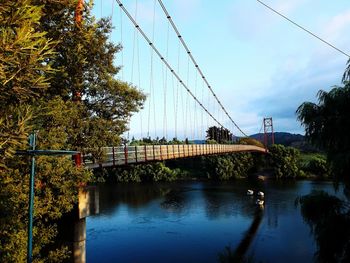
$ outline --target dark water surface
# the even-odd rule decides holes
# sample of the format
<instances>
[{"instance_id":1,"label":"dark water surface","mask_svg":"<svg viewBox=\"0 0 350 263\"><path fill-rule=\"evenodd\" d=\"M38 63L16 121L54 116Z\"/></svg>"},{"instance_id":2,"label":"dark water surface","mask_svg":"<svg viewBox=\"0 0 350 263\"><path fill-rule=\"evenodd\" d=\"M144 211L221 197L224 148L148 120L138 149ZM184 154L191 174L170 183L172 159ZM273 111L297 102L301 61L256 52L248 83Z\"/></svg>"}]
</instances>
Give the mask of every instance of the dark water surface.
<instances>
[{"instance_id":1,"label":"dark water surface","mask_svg":"<svg viewBox=\"0 0 350 263\"><path fill-rule=\"evenodd\" d=\"M309 226L304 222L300 212L300 207L295 207L295 201L298 196L308 194L312 190L324 190L330 193L342 196L342 191L335 192L332 183L307 181L285 182L266 181L258 185L254 186L243 180L227 183L188 182L148 185L100 185L100 214L87 218L87 237L86 248L87 262L148 262L152 263L161 262L220 262L220 255L232 254L245 257L250 262L312 262L316 248ZM262 210L255 205L256 197L246 196L247 189L257 189L265 192L265 205Z\"/></svg>"}]
</instances>

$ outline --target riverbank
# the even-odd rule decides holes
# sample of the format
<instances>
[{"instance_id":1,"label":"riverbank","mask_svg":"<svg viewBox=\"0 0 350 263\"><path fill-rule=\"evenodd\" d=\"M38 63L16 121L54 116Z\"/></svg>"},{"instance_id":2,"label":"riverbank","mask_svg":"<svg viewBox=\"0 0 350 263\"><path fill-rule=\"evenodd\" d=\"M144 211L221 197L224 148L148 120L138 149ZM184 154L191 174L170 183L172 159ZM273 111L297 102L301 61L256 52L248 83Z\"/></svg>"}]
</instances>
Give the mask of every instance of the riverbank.
<instances>
[{"instance_id":1,"label":"riverbank","mask_svg":"<svg viewBox=\"0 0 350 263\"><path fill-rule=\"evenodd\" d=\"M244 178L261 180L274 179L327 179L328 175L326 172L326 161L319 156L307 156L301 155L296 149L279 145L272 146L268 155L264 155L256 153L242 153L215 155L171 160L158 162L139 164L132 164L127 166L97 169L95 171L95 176L93 182L150 182L194 180L206 180L221 181L234 180Z\"/></svg>"}]
</instances>

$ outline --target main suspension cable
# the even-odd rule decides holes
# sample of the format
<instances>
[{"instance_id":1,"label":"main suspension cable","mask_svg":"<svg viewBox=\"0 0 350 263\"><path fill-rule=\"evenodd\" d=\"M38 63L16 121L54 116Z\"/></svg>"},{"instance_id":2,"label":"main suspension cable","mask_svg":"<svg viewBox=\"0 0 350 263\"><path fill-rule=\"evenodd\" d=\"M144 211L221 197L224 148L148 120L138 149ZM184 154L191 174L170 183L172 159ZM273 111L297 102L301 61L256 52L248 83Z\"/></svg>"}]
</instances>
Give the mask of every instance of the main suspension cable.
<instances>
[{"instance_id":1,"label":"main suspension cable","mask_svg":"<svg viewBox=\"0 0 350 263\"><path fill-rule=\"evenodd\" d=\"M293 21L281 13L271 7L263 2L259 0L256 1L260 3L260 4L264 6L270 10L283 18L291 23L309 34L315 38L319 40L325 44L329 46L337 51L350 58L350 55L345 52L329 42L323 39L314 33L304 27Z\"/></svg>"},{"instance_id":2,"label":"main suspension cable","mask_svg":"<svg viewBox=\"0 0 350 263\"><path fill-rule=\"evenodd\" d=\"M218 125L223 127L225 128L208 110L202 103L191 91L180 77L171 66L168 62L162 55L149 38L144 32L131 15L120 0L116 0L119 6L127 16L132 23L137 29L161 60L167 67L179 82L185 89L190 95L203 109Z\"/></svg>"},{"instance_id":3,"label":"main suspension cable","mask_svg":"<svg viewBox=\"0 0 350 263\"><path fill-rule=\"evenodd\" d=\"M193 56L187 45L183 39L180 33L170 15L164 5L162 1L163 0L158 0L159 3L168 20L169 20L174 30L181 42L187 53L191 59L197 70L206 84L206 85L220 106L223 111L224 111L226 115L235 126L244 136L248 137L248 135L241 130L241 129L232 118L227 111L213 90L211 86L205 77L197 62L196 61Z\"/></svg>"}]
</instances>

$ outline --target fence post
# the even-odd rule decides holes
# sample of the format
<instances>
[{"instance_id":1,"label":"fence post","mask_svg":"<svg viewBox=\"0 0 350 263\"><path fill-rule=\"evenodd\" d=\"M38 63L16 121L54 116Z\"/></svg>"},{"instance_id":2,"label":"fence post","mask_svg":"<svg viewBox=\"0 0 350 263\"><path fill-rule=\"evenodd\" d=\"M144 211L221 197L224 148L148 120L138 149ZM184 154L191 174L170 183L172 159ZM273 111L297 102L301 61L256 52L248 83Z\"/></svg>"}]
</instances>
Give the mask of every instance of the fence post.
<instances>
[{"instance_id":1,"label":"fence post","mask_svg":"<svg viewBox=\"0 0 350 263\"><path fill-rule=\"evenodd\" d=\"M125 163L127 166L128 162L128 152L126 144L124 146L124 151Z\"/></svg>"},{"instance_id":2,"label":"fence post","mask_svg":"<svg viewBox=\"0 0 350 263\"><path fill-rule=\"evenodd\" d=\"M153 145L152 149L153 147L153 160L155 160L155 145Z\"/></svg>"},{"instance_id":3,"label":"fence post","mask_svg":"<svg viewBox=\"0 0 350 263\"><path fill-rule=\"evenodd\" d=\"M115 166L115 150L114 145L112 148L112 152L113 156L112 154L113 160L113 166Z\"/></svg>"},{"instance_id":4,"label":"fence post","mask_svg":"<svg viewBox=\"0 0 350 263\"><path fill-rule=\"evenodd\" d=\"M147 162L147 149L145 144L144 146L144 152L145 162Z\"/></svg>"},{"instance_id":5,"label":"fence post","mask_svg":"<svg viewBox=\"0 0 350 263\"><path fill-rule=\"evenodd\" d=\"M138 162L137 155L137 146L135 146L135 162L137 163Z\"/></svg>"}]
</instances>

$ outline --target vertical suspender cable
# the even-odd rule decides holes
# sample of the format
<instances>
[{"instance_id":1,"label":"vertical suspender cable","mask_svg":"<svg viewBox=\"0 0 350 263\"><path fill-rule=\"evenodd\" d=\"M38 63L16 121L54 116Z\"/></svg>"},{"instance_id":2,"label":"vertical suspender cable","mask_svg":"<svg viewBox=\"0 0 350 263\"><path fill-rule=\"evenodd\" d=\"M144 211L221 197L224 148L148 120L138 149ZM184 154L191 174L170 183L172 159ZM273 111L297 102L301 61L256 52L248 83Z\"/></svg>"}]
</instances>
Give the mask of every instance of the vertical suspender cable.
<instances>
[{"instance_id":1,"label":"vertical suspender cable","mask_svg":"<svg viewBox=\"0 0 350 263\"><path fill-rule=\"evenodd\" d=\"M136 37L137 55L137 67L138 75L137 73L138 81L138 88L141 89L141 81L140 64L140 57L139 36L138 33ZM139 113L140 117L140 137L142 140L143 136L143 116L142 111L141 109Z\"/></svg>"},{"instance_id":2,"label":"vertical suspender cable","mask_svg":"<svg viewBox=\"0 0 350 263\"><path fill-rule=\"evenodd\" d=\"M132 58L131 75L131 83L133 83L134 71L135 52L136 40L137 29L135 28L134 27L133 37L133 41ZM138 1L139 0L136 0L135 3L135 12L134 17L135 21L137 21Z\"/></svg>"},{"instance_id":3,"label":"vertical suspender cable","mask_svg":"<svg viewBox=\"0 0 350 263\"><path fill-rule=\"evenodd\" d=\"M194 117L193 121L194 129L194 134L193 139L196 139L196 134L197 128L198 130L196 123L197 125L197 106L195 100L194 102ZM197 85L198 77L196 76L198 76L195 72L195 96L197 96ZM198 134L197 135L198 137Z\"/></svg>"},{"instance_id":4,"label":"vertical suspender cable","mask_svg":"<svg viewBox=\"0 0 350 263\"><path fill-rule=\"evenodd\" d=\"M204 75L189 49L182 37L180 33L170 15L164 5L162 1L163 0L158 0L159 3L163 11L167 18L170 22L174 30L182 44L193 63L198 72L201 76L205 82L208 88L219 105L226 115L235 126L244 136L248 137L246 133L245 134L228 113L227 111L219 99L206 79Z\"/></svg>"},{"instance_id":5,"label":"vertical suspender cable","mask_svg":"<svg viewBox=\"0 0 350 263\"><path fill-rule=\"evenodd\" d=\"M201 132L201 137L202 141L204 139L203 134L204 125L203 120L203 116L204 112L202 108L201 111L201 128L200 126ZM201 97L201 101L204 102L204 81L202 82Z\"/></svg>"},{"instance_id":6,"label":"vertical suspender cable","mask_svg":"<svg viewBox=\"0 0 350 263\"><path fill-rule=\"evenodd\" d=\"M111 23L113 24L114 9L114 3L116 2L112 1L112 5L111 16ZM111 32L110 37L112 36L113 30L112 28Z\"/></svg>"},{"instance_id":7,"label":"vertical suspender cable","mask_svg":"<svg viewBox=\"0 0 350 263\"><path fill-rule=\"evenodd\" d=\"M148 123L148 131L147 133L149 138L150 136L150 123L151 115L152 99L153 101L153 106L154 104L154 99L155 101L154 94L155 96L154 91L153 72L153 51L151 45L150 48L150 55L151 59L150 72L150 93L149 104ZM154 42L154 38L155 20L155 0L154 2L153 12L152 31L152 43ZM154 114L154 127L156 126L155 115L155 111ZM156 137L156 134L154 134L154 137ZM154 106L153 108L155 108Z\"/></svg>"},{"instance_id":8,"label":"vertical suspender cable","mask_svg":"<svg viewBox=\"0 0 350 263\"><path fill-rule=\"evenodd\" d=\"M163 132L163 136L164 136L166 140L168 136L167 133L167 107L166 109L167 101L167 93L168 75L168 71L164 64L163 63L163 67L165 67L165 74L164 93L164 118L163 122L164 128L163 126L164 131ZM166 59L168 59L169 49L169 31L170 27L169 20L167 24L167 28L166 53Z\"/></svg>"},{"instance_id":9,"label":"vertical suspender cable","mask_svg":"<svg viewBox=\"0 0 350 263\"><path fill-rule=\"evenodd\" d=\"M178 117L178 113L179 95L179 82L177 82L176 89L176 96L175 119L175 137L178 138L178 132L177 134L178 129L177 128L178 120L177 115ZM180 75L180 42L178 42L178 50L177 67L177 74Z\"/></svg>"},{"instance_id":10,"label":"vertical suspender cable","mask_svg":"<svg viewBox=\"0 0 350 263\"><path fill-rule=\"evenodd\" d=\"M187 127L189 127L188 135L187 138L190 138L191 134L191 121L189 115L190 117L189 106L189 96L186 92L185 109L185 133L187 136ZM188 58L187 67L187 76L186 85L189 86L189 60Z\"/></svg>"},{"instance_id":11,"label":"vertical suspender cable","mask_svg":"<svg viewBox=\"0 0 350 263\"><path fill-rule=\"evenodd\" d=\"M176 112L176 93L174 80L174 76L172 75L171 82L172 80L173 99L174 97L173 101L173 105L174 119L174 138L178 137L177 136L176 129L176 117L177 119Z\"/></svg>"},{"instance_id":12,"label":"vertical suspender cable","mask_svg":"<svg viewBox=\"0 0 350 263\"><path fill-rule=\"evenodd\" d=\"M122 9L120 9L120 39L122 48L121 51L121 78L123 82L124 79L124 58L123 37L123 21L122 17L123 19Z\"/></svg>"},{"instance_id":13,"label":"vertical suspender cable","mask_svg":"<svg viewBox=\"0 0 350 263\"><path fill-rule=\"evenodd\" d=\"M127 16L132 23L138 30L143 37L147 42L156 54L167 67L185 90L188 91L186 92L192 96L192 97L201 107L211 118L214 121L220 126L222 126L222 125L208 110L203 104L193 93L186 85L184 82L169 63L168 62L162 55L150 39L144 32L140 27L135 20L124 6L120 0L115 0L118 2L119 6Z\"/></svg>"},{"instance_id":14,"label":"vertical suspender cable","mask_svg":"<svg viewBox=\"0 0 350 263\"><path fill-rule=\"evenodd\" d=\"M152 103L153 101L153 110L154 128L154 138L158 137L157 136L156 131L157 124L156 126L156 121L155 98L154 84L153 79L153 70L152 72L152 81L153 85L152 86L153 98ZM156 4L156 0L154 0L153 14L152 31L152 42L154 42L155 23L155 14ZM153 55L153 52L152 53Z\"/></svg>"}]
</instances>

